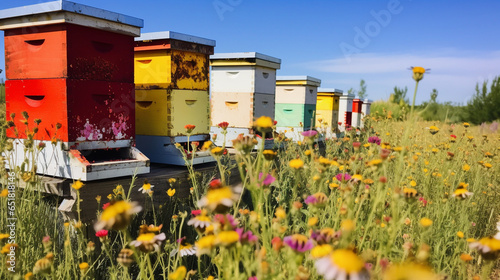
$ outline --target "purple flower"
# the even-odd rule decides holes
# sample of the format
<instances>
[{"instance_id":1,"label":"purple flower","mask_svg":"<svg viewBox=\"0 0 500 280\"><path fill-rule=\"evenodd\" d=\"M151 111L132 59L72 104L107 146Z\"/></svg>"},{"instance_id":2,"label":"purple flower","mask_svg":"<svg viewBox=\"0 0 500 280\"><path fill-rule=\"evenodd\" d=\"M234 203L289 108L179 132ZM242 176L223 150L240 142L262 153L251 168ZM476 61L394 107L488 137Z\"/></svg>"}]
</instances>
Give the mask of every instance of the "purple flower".
<instances>
[{"instance_id":1,"label":"purple flower","mask_svg":"<svg viewBox=\"0 0 500 280\"><path fill-rule=\"evenodd\" d=\"M335 176L338 181L347 181L351 179L351 176L347 173L340 173Z\"/></svg>"},{"instance_id":2,"label":"purple flower","mask_svg":"<svg viewBox=\"0 0 500 280\"><path fill-rule=\"evenodd\" d=\"M376 143L378 145L382 144L381 143L381 139L376 136L372 136L368 138L368 142L371 143Z\"/></svg>"},{"instance_id":3,"label":"purple flower","mask_svg":"<svg viewBox=\"0 0 500 280\"><path fill-rule=\"evenodd\" d=\"M305 131L301 133L303 135L301 136L308 137L312 137L316 136L318 132L314 130L307 130L309 131Z\"/></svg>"},{"instance_id":4,"label":"purple flower","mask_svg":"<svg viewBox=\"0 0 500 280\"><path fill-rule=\"evenodd\" d=\"M237 228L234 230L238 233L239 237L239 241L242 243L246 242L249 243L255 243L258 241L258 237L254 235L251 231L244 232L244 229L242 228Z\"/></svg>"},{"instance_id":5,"label":"purple flower","mask_svg":"<svg viewBox=\"0 0 500 280\"><path fill-rule=\"evenodd\" d=\"M269 174L267 174L267 175L264 179L262 183L263 188L264 187L267 187L272 184L272 183L276 181L276 178ZM263 175L262 171L260 174L259 172L259 181L262 180Z\"/></svg>"},{"instance_id":6,"label":"purple flower","mask_svg":"<svg viewBox=\"0 0 500 280\"><path fill-rule=\"evenodd\" d=\"M307 197L304 202L309 205L309 204L313 204L318 202L318 200L312 195L311 195Z\"/></svg>"},{"instance_id":7,"label":"purple flower","mask_svg":"<svg viewBox=\"0 0 500 280\"><path fill-rule=\"evenodd\" d=\"M304 235L298 234L292 234L294 235L284 237L283 242L293 250L297 252L301 252L302 253L309 250L313 248L313 242Z\"/></svg>"},{"instance_id":8,"label":"purple flower","mask_svg":"<svg viewBox=\"0 0 500 280\"><path fill-rule=\"evenodd\" d=\"M249 280L258 280L257 276L252 276L247 279Z\"/></svg>"},{"instance_id":9,"label":"purple flower","mask_svg":"<svg viewBox=\"0 0 500 280\"><path fill-rule=\"evenodd\" d=\"M331 228L322 228L324 229L312 231L311 236L311 238L317 242L319 244L327 244L331 242L333 240L339 239L341 236L341 231L336 231Z\"/></svg>"},{"instance_id":10,"label":"purple flower","mask_svg":"<svg viewBox=\"0 0 500 280\"><path fill-rule=\"evenodd\" d=\"M323 193L321 192L317 192L319 193L316 193L307 197L304 202L308 205L310 205L320 207L324 206L327 201L328 201L328 197Z\"/></svg>"}]
</instances>

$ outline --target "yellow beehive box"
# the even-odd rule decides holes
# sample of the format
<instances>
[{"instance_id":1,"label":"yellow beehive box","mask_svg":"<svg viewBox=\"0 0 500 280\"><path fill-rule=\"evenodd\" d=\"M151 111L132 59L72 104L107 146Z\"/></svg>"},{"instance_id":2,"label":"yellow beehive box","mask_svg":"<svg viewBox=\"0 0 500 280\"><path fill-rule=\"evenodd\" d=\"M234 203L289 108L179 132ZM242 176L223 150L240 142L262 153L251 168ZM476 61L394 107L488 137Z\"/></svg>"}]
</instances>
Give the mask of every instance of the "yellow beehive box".
<instances>
[{"instance_id":1,"label":"yellow beehive box","mask_svg":"<svg viewBox=\"0 0 500 280\"><path fill-rule=\"evenodd\" d=\"M209 95L207 91L189 90L156 89L136 90L136 134L141 135L170 136L186 135L184 126L188 124L196 125L193 134L208 134L210 130L209 125L210 114L209 111Z\"/></svg>"},{"instance_id":2,"label":"yellow beehive box","mask_svg":"<svg viewBox=\"0 0 500 280\"><path fill-rule=\"evenodd\" d=\"M317 108L316 113L316 127L330 127L332 126L333 116L333 111L331 110L318 110ZM336 119L335 122L337 121Z\"/></svg>"},{"instance_id":3,"label":"yellow beehive box","mask_svg":"<svg viewBox=\"0 0 500 280\"><path fill-rule=\"evenodd\" d=\"M267 116L274 119L275 113L275 108L274 95L259 93L228 93L212 92L211 101L211 117L212 127L222 122L229 122L230 127L245 128L251 128L255 119L261 116Z\"/></svg>"},{"instance_id":4,"label":"yellow beehive box","mask_svg":"<svg viewBox=\"0 0 500 280\"><path fill-rule=\"evenodd\" d=\"M137 89L155 89L160 88L181 89L208 90L209 86L209 55L213 54L215 41L207 39L179 33L169 31L165 32L145 33L136 39L136 45L134 50L135 82Z\"/></svg>"},{"instance_id":5,"label":"yellow beehive box","mask_svg":"<svg viewBox=\"0 0 500 280\"><path fill-rule=\"evenodd\" d=\"M316 127L321 128L319 127L323 127L335 129L338 125L338 111L324 110L317 110L316 113Z\"/></svg>"},{"instance_id":6,"label":"yellow beehive box","mask_svg":"<svg viewBox=\"0 0 500 280\"><path fill-rule=\"evenodd\" d=\"M339 97L342 95L343 91L338 89L333 89L319 88L317 94L317 110L327 110L338 111L339 109Z\"/></svg>"},{"instance_id":7,"label":"yellow beehive box","mask_svg":"<svg viewBox=\"0 0 500 280\"><path fill-rule=\"evenodd\" d=\"M333 110L333 106L334 100L332 96L326 95L320 95L318 94L317 98L317 102L316 109L318 110L331 111Z\"/></svg>"}]
</instances>

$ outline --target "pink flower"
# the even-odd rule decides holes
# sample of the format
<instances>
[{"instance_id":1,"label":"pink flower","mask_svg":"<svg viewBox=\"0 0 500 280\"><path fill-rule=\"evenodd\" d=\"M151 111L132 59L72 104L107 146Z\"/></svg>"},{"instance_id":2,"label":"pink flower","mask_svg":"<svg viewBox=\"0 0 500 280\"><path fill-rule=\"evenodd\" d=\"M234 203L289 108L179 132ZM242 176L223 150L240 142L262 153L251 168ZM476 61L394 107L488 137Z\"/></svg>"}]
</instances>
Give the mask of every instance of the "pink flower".
<instances>
[{"instance_id":1,"label":"pink flower","mask_svg":"<svg viewBox=\"0 0 500 280\"><path fill-rule=\"evenodd\" d=\"M340 173L335 176L338 181L347 181L351 179L351 176L347 173Z\"/></svg>"},{"instance_id":2,"label":"pink flower","mask_svg":"<svg viewBox=\"0 0 500 280\"><path fill-rule=\"evenodd\" d=\"M303 135L301 136L307 137L311 137L311 138L316 136L318 132L314 130L307 130L309 131L305 131L301 133Z\"/></svg>"},{"instance_id":3,"label":"pink flower","mask_svg":"<svg viewBox=\"0 0 500 280\"><path fill-rule=\"evenodd\" d=\"M262 185L263 187L267 187L272 184L272 183L276 181L276 178L269 174L267 174L267 175L263 180ZM262 171L260 174L259 172L259 181L262 180L263 175Z\"/></svg>"},{"instance_id":4,"label":"pink flower","mask_svg":"<svg viewBox=\"0 0 500 280\"><path fill-rule=\"evenodd\" d=\"M419 201L422 202L422 206L426 207L425 206L427 205L428 201L422 197L421 198L420 196Z\"/></svg>"},{"instance_id":5,"label":"pink flower","mask_svg":"<svg viewBox=\"0 0 500 280\"><path fill-rule=\"evenodd\" d=\"M376 143L378 145L382 144L381 143L381 139L376 136L372 136L368 138L368 143Z\"/></svg>"},{"instance_id":6,"label":"pink flower","mask_svg":"<svg viewBox=\"0 0 500 280\"><path fill-rule=\"evenodd\" d=\"M246 231L245 233L243 228L237 228L234 230L238 233L239 237L239 241L242 243L246 242L249 243L255 243L258 241L258 237L254 235L251 231Z\"/></svg>"},{"instance_id":7,"label":"pink flower","mask_svg":"<svg viewBox=\"0 0 500 280\"><path fill-rule=\"evenodd\" d=\"M193 216L197 216L201 214L202 212L202 210L200 209L196 210L192 210L191 213Z\"/></svg>"},{"instance_id":8,"label":"pink flower","mask_svg":"<svg viewBox=\"0 0 500 280\"><path fill-rule=\"evenodd\" d=\"M214 221L219 223L224 230L233 230L238 224L237 222L231 214L216 214L214 217Z\"/></svg>"},{"instance_id":9,"label":"pink flower","mask_svg":"<svg viewBox=\"0 0 500 280\"><path fill-rule=\"evenodd\" d=\"M304 202L309 205L310 204L318 203L316 202L318 201L315 197L311 195L307 197Z\"/></svg>"},{"instance_id":10,"label":"pink flower","mask_svg":"<svg viewBox=\"0 0 500 280\"><path fill-rule=\"evenodd\" d=\"M105 237L108 235L108 230L103 230L105 229L101 230L97 232L96 232L95 236L100 238Z\"/></svg>"}]
</instances>

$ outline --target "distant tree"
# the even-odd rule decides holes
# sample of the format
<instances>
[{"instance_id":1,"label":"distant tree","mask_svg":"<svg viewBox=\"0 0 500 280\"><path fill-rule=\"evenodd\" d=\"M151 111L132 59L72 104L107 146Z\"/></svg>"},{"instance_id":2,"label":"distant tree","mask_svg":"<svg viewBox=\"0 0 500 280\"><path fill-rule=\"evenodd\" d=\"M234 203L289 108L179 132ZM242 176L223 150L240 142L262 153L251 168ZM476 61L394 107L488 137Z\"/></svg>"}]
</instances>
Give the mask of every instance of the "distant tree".
<instances>
[{"instance_id":1,"label":"distant tree","mask_svg":"<svg viewBox=\"0 0 500 280\"><path fill-rule=\"evenodd\" d=\"M430 102L435 103L436 103L436 100L438 95L438 91L435 89L433 89L430 95Z\"/></svg>"},{"instance_id":2,"label":"distant tree","mask_svg":"<svg viewBox=\"0 0 500 280\"><path fill-rule=\"evenodd\" d=\"M484 81L480 89L479 82L476 86L476 92L473 96L468 102L465 108L465 120L475 124L479 124L484 122L488 122L500 119L500 110L497 108L500 108L500 76L494 78L492 82L488 93L488 81Z\"/></svg>"},{"instance_id":3,"label":"distant tree","mask_svg":"<svg viewBox=\"0 0 500 280\"><path fill-rule=\"evenodd\" d=\"M350 88L347 92L348 95L355 95L356 93L356 91L352 88Z\"/></svg>"},{"instance_id":4,"label":"distant tree","mask_svg":"<svg viewBox=\"0 0 500 280\"><path fill-rule=\"evenodd\" d=\"M360 88L358 92L358 97L361 99L365 99L367 95L366 93L366 89L367 87L365 81L362 79L361 78L360 84Z\"/></svg>"},{"instance_id":5,"label":"distant tree","mask_svg":"<svg viewBox=\"0 0 500 280\"><path fill-rule=\"evenodd\" d=\"M396 86L395 88L394 86L394 91L390 96L390 101L393 103L399 104L402 103L409 104L409 98L406 97L407 92L408 90L406 86L403 90L401 87L401 89Z\"/></svg>"}]
</instances>

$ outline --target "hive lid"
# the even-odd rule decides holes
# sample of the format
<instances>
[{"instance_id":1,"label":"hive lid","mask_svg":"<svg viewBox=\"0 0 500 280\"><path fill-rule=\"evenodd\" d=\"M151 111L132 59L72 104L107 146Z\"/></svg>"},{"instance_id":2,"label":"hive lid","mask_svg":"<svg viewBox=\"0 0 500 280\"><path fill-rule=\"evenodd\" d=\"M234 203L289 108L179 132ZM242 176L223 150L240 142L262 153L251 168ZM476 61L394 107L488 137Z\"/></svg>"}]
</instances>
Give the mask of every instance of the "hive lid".
<instances>
[{"instance_id":1,"label":"hive lid","mask_svg":"<svg viewBox=\"0 0 500 280\"><path fill-rule=\"evenodd\" d=\"M135 37L135 41L161 40L167 39L171 39L183 41L193 43L205 45L215 47L217 42L214 40L204 38L186 34L170 31L162 31L159 32L142 33L140 37L136 38Z\"/></svg>"},{"instance_id":2,"label":"hive lid","mask_svg":"<svg viewBox=\"0 0 500 280\"><path fill-rule=\"evenodd\" d=\"M281 59L266 55L256 52L239 52L235 53L218 53L210 56L210 61L212 66L233 66L250 65L254 65L266 67L276 69L280 69Z\"/></svg>"},{"instance_id":3,"label":"hive lid","mask_svg":"<svg viewBox=\"0 0 500 280\"><path fill-rule=\"evenodd\" d=\"M321 83L320 79L308 76L276 76L277 85L307 85L319 87Z\"/></svg>"},{"instance_id":4,"label":"hive lid","mask_svg":"<svg viewBox=\"0 0 500 280\"><path fill-rule=\"evenodd\" d=\"M356 97L355 96L354 94L346 94L348 95L343 95L339 97L342 99L348 99L352 100Z\"/></svg>"},{"instance_id":5,"label":"hive lid","mask_svg":"<svg viewBox=\"0 0 500 280\"><path fill-rule=\"evenodd\" d=\"M90 27L136 36L140 35L140 30L144 25L143 19L141 19L97 8L68 1L62 0L49 2L32 5L0 10L0 30L4 30L16 28L30 27L53 24L64 23L70 23Z\"/></svg>"},{"instance_id":6,"label":"hive lid","mask_svg":"<svg viewBox=\"0 0 500 280\"><path fill-rule=\"evenodd\" d=\"M318 91L318 94L322 93L327 94L341 96L343 94L343 90L338 89L334 88L318 88L317 93Z\"/></svg>"}]
</instances>

